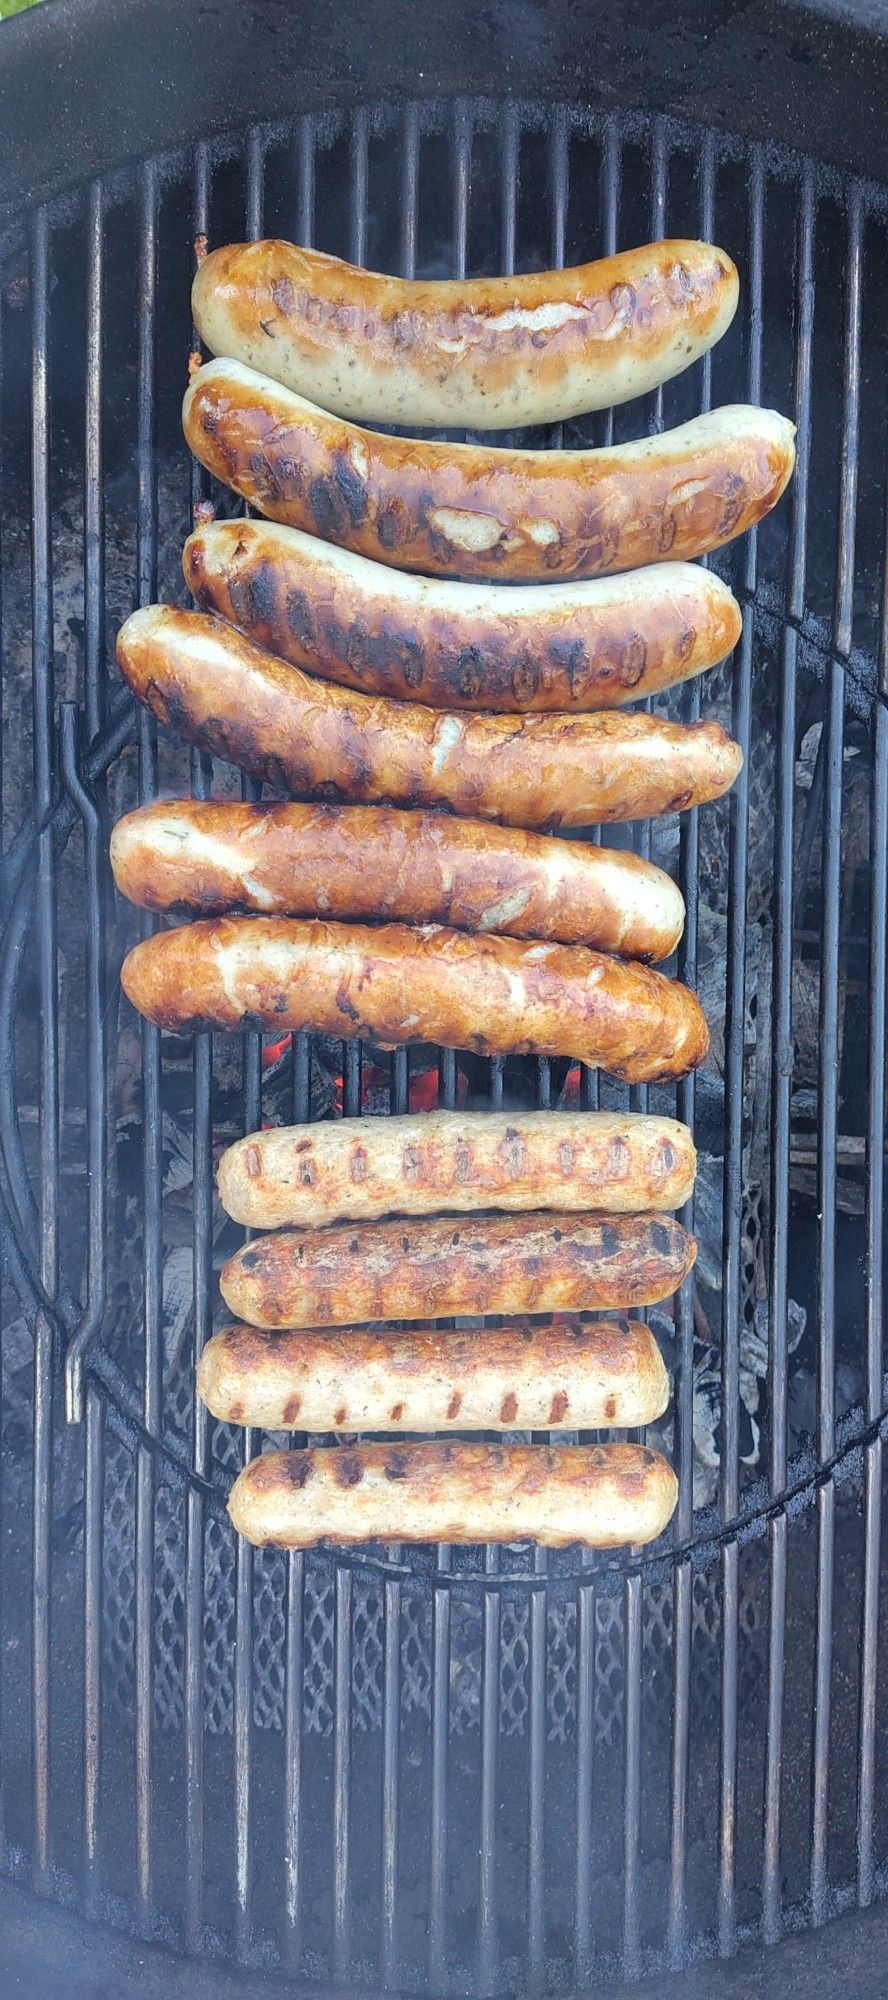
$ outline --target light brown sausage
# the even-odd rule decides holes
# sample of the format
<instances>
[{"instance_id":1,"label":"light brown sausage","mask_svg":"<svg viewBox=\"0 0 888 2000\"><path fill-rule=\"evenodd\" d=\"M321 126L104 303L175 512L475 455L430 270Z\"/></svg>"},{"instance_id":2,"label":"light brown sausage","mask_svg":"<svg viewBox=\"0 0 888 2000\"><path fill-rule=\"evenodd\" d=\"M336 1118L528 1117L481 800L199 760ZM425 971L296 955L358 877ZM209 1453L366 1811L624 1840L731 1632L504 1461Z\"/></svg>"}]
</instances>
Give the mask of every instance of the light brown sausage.
<instances>
[{"instance_id":1,"label":"light brown sausage","mask_svg":"<svg viewBox=\"0 0 888 2000\"><path fill-rule=\"evenodd\" d=\"M223 1299L233 1315L260 1327L313 1327L468 1315L598 1311L651 1304L674 1293L693 1266L697 1243L673 1218L660 1215L558 1217L530 1214L426 1218L414 1224L402 1220L333 1226L319 1231L282 1231L255 1239L227 1260L219 1279Z\"/></svg>"},{"instance_id":2,"label":"light brown sausage","mask_svg":"<svg viewBox=\"0 0 888 2000\"><path fill-rule=\"evenodd\" d=\"M474 1329L452 1330L427 1326L409 1330L366 1329L270 1331L242 1324L225 1326L204 1348L197 1365L197 1393L217 1420L276 1430L367 1432L636 1427L655 1421L667 1407L669 1378L654 1337L644 1323L621 1318L593 1323L577 1320L547 1327L516 1321Z\"/></svg>"},{"instance_id":3,"label":"light brown sausage","mask_svg":"<svg viewBox=\"0 0 888 2000\"><path fill-rule=\"evenodd\" d=\"M576 1542L602 1548L651 1542L664 1531L674 1511L678 1490L675 1475L665 1458L641 1445L556 1446L447 1441L438 1443L362 1444L293 1452L269 1452L252 1461L237 1477L229 1497L229 1512L235 1530L254 1545L304 1549L324 1541L344 1545L370 1541L469 1543L531 1541L558 1548Z\"/></svg>"},{"instance_id":4,"label":"light brown sausage","mask_svg":"<svg viewBox=\"0 0 888 2000\"><path fill-rule=\"evenodd\" d=\"M350 425L237 362L216 360L198 371L184 399L183 424L189 447L206 467L267 517L402 570L513 582L599 577L668 560L685 561L720 547L759 521L778 502L793 471L794 425L774 411L737 405L720 408L673 430L605 449L534 451L391 436Z\"/></svg>"},{"instance_id":5,"label":"light brown sausage","mask_svg":"<svg viewBox=\"0 0 888 2000\"><path fill-rule=\"evenodd\" d=\"M123 625L117 641L118 665L135 693L161 722L175 728L186 740L234 763L279 791L302 797L447 807L457 813L533 829L571 828L641 818L704 803L727 792L743 763L740 749L715 722L684 727L646 714L504 717L443 714L428 707L365 696L319 682L274 659L217 619L156 605L136 612Z\"/></svg>"},{"instance_id":6,"label":"light brown sausage","mask_svg":"<svg viewBox=\"0 0 888 2000\"><path fill-rule=\"evenodd\" d=\"M743 626L739 606L724 582L700 566L675 563L590 582L518 586L464 583L401 574L288 528L264 521L232 521L199 527L186 542L183 564L186 581L201 610L221 616L267 650L314 675L363 692L423 703L438 709L527 713L602 710L647 697L711 668L734 648Z\"/></svg>"},{"instance_id":7,"label":"light brown sausage","mask_svg":"<svg viewBox=\"0 0 888 2000\"><path fill-rule=\"evenodd\" d=\"M437 1211L548 1209L623 1213L676 1210L691 1196L697 1158L689 1129L674 1119L627 1112L562 1112L498 1113L441 1111L382 1118L353 1118L260 1131L229 1146L218 1161L218 1188L223 1207L235 1221L255 1230L322 1226L338 1220L376 1220L388 1215L422 1215Z\"/></svg>"},{"instance_id":8,"label":"light brown sausage","mask_svg":"<svg viewBox=\"0 0 888 2000\"><path fill-rule=\"evenodd\" d=\"M681 936L685 912L682 895L666 873L630 852L565 841L431 812L320 805L262 805L181 800L146 805L120 819L111 835L111 864L118 889L140 907L213 914L242 909L265 914L323 915L335 918L444 923L459 929L583 943L646 963L669 956Z\"/></svg>"},{"instance_id":9,"label":"light brown sausage","mask_svg":"<svg viewBox=\"0 0 888 2000\"><path fill-rule=\"evenodd\" d=\"M325 408L348 417L420 426L451 425L493 429L560 420L636 398L684 370L720 338L733 319L738 297L737 270L725 252L701 242L676 240L647 245L570 270L466 281L407 281L366 271L319 252L272 240L220 247L199 265L192 291L193 320L207 347L269 374Z\"/></svg>"},{"instance_id":10,"label":"light brown sausage","mask_svg":"<svg viewBox=\"0 0 888 2000\"><path fill-rule=\"evenodd\" d=\"M709 1036L698 1000L688 989L651 969L572 946L468 935L435 927L338 925L281 918L231 918L196 923L147 938L130 952L120 973L125 992L137 1009L169 1032L188 1033L200 1027L235 1028L251 1025L282 1033L305 1028L346 1038L372 1037L390 1047L426 1042L488 1054L559 1054L602 1067L625 1081L648 1081L682 1074L704 1060Z\"/></svg>"}]
</instances>

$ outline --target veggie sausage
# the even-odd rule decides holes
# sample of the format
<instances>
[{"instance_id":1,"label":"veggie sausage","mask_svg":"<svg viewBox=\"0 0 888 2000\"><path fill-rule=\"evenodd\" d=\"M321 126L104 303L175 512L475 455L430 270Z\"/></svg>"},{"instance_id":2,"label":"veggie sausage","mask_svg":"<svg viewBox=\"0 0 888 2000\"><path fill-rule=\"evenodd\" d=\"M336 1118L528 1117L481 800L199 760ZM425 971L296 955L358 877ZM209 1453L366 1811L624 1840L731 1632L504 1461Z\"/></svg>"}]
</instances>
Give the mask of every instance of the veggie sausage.
<instances>
[{"instance_id":1,"label":"veggie sausage","mask_svg":"<svg viewBox=\"0 0 888 2000\"><path fill-rule=\"evenodd\" d=\"M794 425L773 410L728 405L666 432L604 449L541 451L391 436L352 426L239 363L219 359L198 370L184 398L183 423L188 445L202 464L267 517L400 569L513 582L592 578L666 561L689 560L721 546L754 525L776 504L794 470Z\"/></svg>"},{"instance_id":2,"label":"veggie sausage","mask_svg":"<svg viewBox=\"0 0 888 2000\"><path fill-rule=\"evenodd\" d=\"M675 1475L665 1458L641 1445L553 1446L449 1441L435 1443L361 1444L293 1452L268 1452L249 1463L236 1479L229 1498L229 1513L236 1531L258 1547L305 1548L326 1539L335 1544L355 1544L370 1540L445 1543L533 1541L558 1548L576 1542L600 1548L651 1542L664 1531L674 1511L678 1490Z\"/></svg>"},{"instance_id":3,"label":"veggie sausage","mask_svg":"<svg viewBox=\"0 0 888 2000\"><path fill-rule=\"evenodd\" d=\"M569 270L466 281L407 281L363 270L321 253L274 240L220 247L199 264L192 290L193 322L210 351L239 359L342 416L420 426L452 425L492 429L562 420L639 397L687 368L721 338L734 317L739 289L736 268L723 250L695 241L663 241Z\"/></svg>"},{"instance_id":4,"label":"veggie sausage","mask_svg":"<svg viewBox=\"0 0 888 2000\"><path fill-rule=\"evenodd\" d=\"M655 694L716 664L734 648L742 627L741 611L726 584L701 566L675 563L591 582L515 586L465 583L404 575L285 527L262 521L231 521L200 528L187 541L182 565L189 588L203 611L220 615L268 651L319 677L362 691L442 708L507 712L601 710Z\"/></svg>"},{"instance_id":5,"label":"veggie sausage","mask_svg":"<svg viewBox=\"0 0 888 2000\"><path fill-rule=\"evenodd\" d=\"M739 748L715 722L686 727L644 714L502 717L443 714L428 707L369 697L318 682L264 653L219 620L168 607L152 606L133 613L117 637L120 670L141 701L188 741L230 761L279 791L300 796L447 806L459 814L547 830L635 819L697 805L722 795L734 781L743 761Z\"/></svg>"},{"instance_id":6,"label":"veggie sausage","mask_svg":"<svg viewBox=\"0 0 888 2000\"><path fill-rule=\"evenodd\" d=\"M350 1323L472 1315L593 1311L650 1304L674 1293L693 1266L697 1243L671 1216L559 1216L531 1214L428 1218L413 1226L401 1220L335 1226L319 1231L282 1231L255 1239L227 1260L219 1279L223 1300L234 1315L262 1328L342 1326Z\"/></svg>"},{"instance_id":7,"label":"veggie sausage","mask_svg":"<svg viewBox=\"0 0 888 2000\"><path fill-rule=\"evenodd\" d=\"M214 914L238 909L371 920L390 918L419 924L439 921L460 929L583 943L641 961L661 960L673 951L683 930L684 904L680 891L665 872L629 852L549 838L431 812L318 805L261 805L184 800L146 805L120 819L111 836L111 863L118 889L140 907Z\"/></svg>"},{"instance_id":8,"label":"veggie sausage","mask_svg":"<svg viewBox=\"0 0 888 2000\"><path fill-rule=\"evenodd\" d=\"M260 1131L227 1147L218 1164L218 1189L223 1206L235 1221L258 1231L288 1226L317 1227L339 1220L374 1220L389 1214L422 1215L436 1210L475 1211L480 1208L631 1212L680 1208L695 1185L696 1158L690 1130L674 1119L629 1113L589 1112L474 1113L442 1111L373 1119L355 1118Z\"/></svg>"},{"instance_id":9,"label":"veggie sausage","mask_svg":"<svg viewBox=\"0 0 888 2000\"><path fill-rule=\"evenodd\" d=\"M437 927L339 925L280 918L233 918L210 920L154 935L137 945L124 960L121 977L126 994L139 1011L169 1032L188 1033L202 1027L235 1028L251 1025L282 1033L307 1028L345 1038L373 1037L388 1047L427 1042L489 1054L559 1054L602 1067L625 1081L647 1081L683 1074L704 1060L709 1035L699 1001L688 989L653 970L576 947L465 934Z\"/></svg>"},{"instance_id":10,"label":"veggie sausage","mask_svg":"<svg viewBox=\"0 0 888 2000\"><path fill-rule=\"evenodd\" d=\"M592 1323L578 1320L546 1327L517 1321L474 1329L452 1330L427 1326L412 1330L365 1329L269 1331L241 1324L228 1325L207 1343L197 1363L197 1393L217 1420L278 1430L367 1432L563 1428L636 1427L655 1421L668 1405L668 1374L653 1335L644 1323L622 1318Z\"/></svg>"}]
</instances>

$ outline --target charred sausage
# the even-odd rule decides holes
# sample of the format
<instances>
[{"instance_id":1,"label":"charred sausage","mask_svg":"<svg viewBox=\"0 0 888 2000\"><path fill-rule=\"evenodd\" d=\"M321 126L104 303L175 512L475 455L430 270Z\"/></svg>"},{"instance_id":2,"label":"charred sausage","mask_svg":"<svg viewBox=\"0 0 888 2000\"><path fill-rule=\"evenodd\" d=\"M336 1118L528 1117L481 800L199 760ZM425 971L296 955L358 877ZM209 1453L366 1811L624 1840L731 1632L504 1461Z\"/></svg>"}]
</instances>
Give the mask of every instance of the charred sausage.
<instances>
[{"instance_id":1,"label":"charred sausage","mask_svg":"<svg viewBox=\"0 0 888 2000\"><path fill-rule=\"evenodd\" d=\"M444 1111L373 1119L355 1118L260 1131L227 1147L218 1164L218 1189L223 1206L235 1221L257 1231L289 1226L316 1227L340 1220L374 1220L389 1215L421 1215L439 1211L475 1211L479 1208L631 1212L676 1210L691 1196L697 1161L689 1128L673 1119L629 1113L591 1112L477 1113Z\"/></svg>"},{"instance_id":2,"label":"charred sausage","mask_svg":"<svg viewBox=\"0 0 888 2000\"><path fill-rule=\"evenodd\" d=\"M202 464L269 518L400 569L512 582L590 579L665 561L686 561L724 545L760 520L778 502L794 468L794 426L777 412L744 406L725 406L665 433L598 450L519 450L391 436L350 425L237 362L217 360L197 371L184 400L183 421L187 442Z\"/></svg>"},{"instance_id":3,"label":"charred sausage","mask_svg":"<svg viewBox=\"0 0 888 2000\"><path fill-rule=\"evenodd\" d=\"M111 863L118 889L137 905L161 911L180 910L207 915L242 909L268 914L320 915L348 919L394 919L414 923L442 922L458 929L584 943L645 962L663 959L674 950L683 929L684 905L680 891L663 871L632 854L420 811L316 805L262 805L183 800L146 805L120 819L111 836Z\"/></svg>"},{"instance_id":4,"label":"charred sausage","mask_svg":"<svg viewBox=\"0 0 888 2000\"><path fill-rule=\"evenodd\" d=\"M593 1323L577 1320L545 1327L517 1321L474 1329L451 1330L430 1326L409 1330L294 1330L273 1332L242 1324L228 1325L206 1344L197 1364L197 1393L216 1419L273 1430L369 1432L636 1427L655 1421L668 1405L668 1375L653 1335L645 1324L622 1318Z\"/></svg>"},{"instance_id":5,"label":"charred sausage","mask_svg":"<svg viewBox=\"0 0 888 2000\"><path fill-rule=\"evenodd\" d=\"M124 678L154 715L188 740L290 795L448 807L456 813L542 830L640 818L696 805L723 795L743 764L740 749L715 722L686 727L644 714L502 717L443 714L425 706L373 698L315 681L263 652L222 622L196 613L155 605L133 613L118 634L117 657Z\"/></svg>"},{"instance_id":6,"label":"charred sausage","mask_svg":"<svg viewBox=\"0 0 888 2000\"><path fill-rule=\"evenodd\" d=\"M683 371L720 339L733 318L738 298L738 271L724 251L702 242L674 240L643 246L570 270L465 281L407 281L360 269L322 253L273 239L218 248L199 265L192 291L193 322L210 350L259 369L329 410L347 417L422 426L453 425L487 429L551 422L632 400Z\"/></svg>"},{"instance_id":7,"label":"charred sausage","mask_svg":"<svg viewBox=\"0 0 888 2000\"><path fill-rule=\"evenodd\" d=\"M283 526L261 521L232 521L198 528L185 545L183 568L190 589L201 610L221 616L267 650L314 675L363 692L424 703L436 709L527 713L602 710L649 696L712 667L732 650L743 626L739 607L725 583L700 566L676 563L591 582L519 586L472 584L404 575Z\"/></svg>"}]
</instances>

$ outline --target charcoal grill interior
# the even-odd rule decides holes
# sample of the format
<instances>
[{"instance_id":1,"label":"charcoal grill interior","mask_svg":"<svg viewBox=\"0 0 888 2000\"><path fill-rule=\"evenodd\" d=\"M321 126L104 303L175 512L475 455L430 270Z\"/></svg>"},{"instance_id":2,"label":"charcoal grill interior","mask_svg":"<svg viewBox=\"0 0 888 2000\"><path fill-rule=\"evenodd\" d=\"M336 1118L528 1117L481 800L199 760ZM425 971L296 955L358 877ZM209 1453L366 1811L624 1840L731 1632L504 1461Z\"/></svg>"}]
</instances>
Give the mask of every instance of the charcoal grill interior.
<instances>
[{"instance_id":1,"label":"charcoal grill interior","mask_svg":"<svg viewBox=\"0 0 888 2000\"><path fill-rule=\"evenodd\" d=\"M0 1801L3 1873L103 1922L185 1953L286 1973L303 1989L565 1992L775 1940L882 1894L888 1845L882 1579L884 1061L888 755L885 593L888 271L886 188L792 151L644 110L460 98L305 109L294 77L291 121L247 129L90 180L9 223L2 265L2 800L5 858L0 976L2 1575L0 1579ZM638 848L678 872L689 910L676 970L700 990L714 1027L715 1060L677 1088L626 1091L555 1062L503 1064L424 1050L387 1056L349 1044L163 1040L120 1002L116 973L139 919L113 900L105 851L111 820L161 790L239 796L237 775L163 737L126 694L112 658L115 629L137 602L186 599L178 560L194 503L208 491L182 443L178 415L193 338L187 302L195 239L285 234L380 268L435 275L545 267L672 233L722 242L743 274L739 321L712 356L642 404L565 427L546 442L619 440L730 400L763 401L796 416L799 470L786 501L757 534L712 559L744 603L744 635L732 665L657 704L678 715L716 714L744 745L747 766L729 802L633 832ZM232 1474L261 1441L213 1422L192 1398L193 1359L213 1327L215 1265L238 1236L213 1204L213 1147L269 1117L380 1113L432 1102L557 1105L576 1094L584 1105L650 1105L694 1122L707 1165L695 1216L707 1268L654 1323L675 1380L666 1443L681 1477L671 1534L639 1557L436 1549L269 1555L235 1543L223 1507Z\"/></svg>"}]
</instances>

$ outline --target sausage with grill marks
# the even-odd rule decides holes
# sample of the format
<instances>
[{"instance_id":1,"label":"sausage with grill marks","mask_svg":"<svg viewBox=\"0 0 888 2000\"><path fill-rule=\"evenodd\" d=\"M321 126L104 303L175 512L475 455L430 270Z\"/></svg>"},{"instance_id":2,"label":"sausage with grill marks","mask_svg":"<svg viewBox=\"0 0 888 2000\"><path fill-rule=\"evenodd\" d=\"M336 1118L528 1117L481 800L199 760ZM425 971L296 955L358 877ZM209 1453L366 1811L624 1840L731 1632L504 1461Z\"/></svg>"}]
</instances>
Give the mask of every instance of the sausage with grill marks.
<instances>
[{"instance_id":1,"label":"sausage with grill marks","mask_svg":"<svg viewBox=\"0 0 888 2000\"><path fill-rule=\"evenodd\" d=\"M329 410L347 417L420 426L452 425L486 429L555 422L639 397L687 368L722 336L734 316L739 290L737 269L724 251L700 241L674 240L643 246L570 270L455 281L405 280L368 271L319 252L274 239L220 247L199 264L191 294L195 327L210 350L257 368Z\"/></svg>"},{"instance_id":2,"label":"sausage with grill marks","mask_svg":"<svg viewBox=\"0 0 888 2000\"><path fill-rule=\"evenodd\" d=\"M316 804L262 805L182 800L150 803L121 818L111 834L111 863L117 887L137 905L161 911L184 910L206 915L235 910L419 923L441 922L459 929L586 944L647 963L672 953L683 929L685 902L667 873L632 853L566 841L429 812Z\"/></svg>"},{"instance_id":3,"label":"sausage with grill marks","mask_svg":"<svg viewBox=\"0 0 888 2000\"><path fill-rule=\"evenodd\" d=\"M434 1218L413 1225L403 1221L341 1225L318 1231L283 1231L255 1239L229 1259L221 1272L220 1289L229 1311L259 1327L312 1327L467 1315L597 1311L650 1304L674 1293L693 1266L697 1243L671 1216L560 1216L532 1214Z\"/></svg>"},{"instance_id":4,"label":"sausage with grill marks","mask_svg":"<svg viewBox=\"0 0 888 2000\"><path fill-rule=\"evenodd\" d=\"M389 1047L428 1042L484 1054L563 1054L602 1068L626 1081L650 1081L682 1074L705 1059L709 1030L695 994L652 969L573 946L529 942L496 936L476 937L436 927L340 925L281 918L230 918L205 921L154 935L137 944L124 961L121 976L125 992L138 1011L171 1033L254 1025L280 1033L308 1028L348 1039L371 1037Z\"/></svg>"},{"instance_id":5,"label":"sausage with grill marks","mask_svg":"<svg viewBox=\"0 0 888 2000\"><path fill-rule=\"evenodd\" d=\"M528 713L603 710L649 696L698 674L725 658L739 639L742 622L738 604L723 581L700 566L677 562L590 582L515 586L432 579L397 573L289 528L262 521L232 521L197 528L185 545L184 576L202 611L221 616L267 650L310 673L369 694L420 701L436 709Z\"/></svg>"},{"instance_id":6,"label":"sausage with grill marks","mask_svg":"<svg viewBox=\"0 0 888 2000\"><path fill-rule=\"evenodd\" d=\"M290 796L447 807L455 813L532 829L558 829L642 818L705 803L727 792L742 765L742 752L716 722L682 726L645 713L522 717L440 713L424 705L374 698L315 680L267 654L217 619L169 607L153 606L134 612L118 633L117 661L132 690L157 718L191 742Z\"/></svg>"},{"instance_id":7,"label":"sausage with grill marks","mask_svg":"<svg viewBox=\"0 0 888 2000\"><path fill-rule=\"evenodd\" d=\"M697 1158L689 1129L674 1119L629 1113L589 1112L475 1113L440 1111L375 1119L353 1118L259 1131L229 1146L218 1161L218 1188L223 1207L235 1221L254 1230L321 1226L340 1220L367 1221L398 1214L416 1216L438 1211L473 1212L480 1208L610 1212L667 1211L681 1207L693 1191Z\"/></svg>"},{"instance_id":8,"label":"sausage with grill marks","mask_svg":"<svg viewBox=\"0 0 888 2000\"><path fill-rule=\"evenodd\" d=\"M216 360L197 371L185 397L182 422L190 448L203 465L268 518L402 570L508 582L595 578L666 561L687 561L723 545L755 524L778 502L794 470L794 425L773 410L726 405L667 432L600 450L515 450L387 435L354 426L235 361Z\"/></svg>"},{"instance_id":9,"label":"sausage with grill marks","mask_svg":"<svg viewBox=\"0 0 888 2000\"><path fill-rule=\"evenodd\" d=\"M599 1548L649 1543L662 1533L674 1513L678 1492L676 1477L665 1458L642 1445L554 1446L447 1441L435 1443L365 1444L292 1452L269 1452L252 1461L237 1477L228 1500L234 1529L254 1545L298 1549L326 1540L334 1544L355 1544L371 1540L460 1544L528 1540L558 1548L577 1542Z\"/></svg>"}]
</instances>

